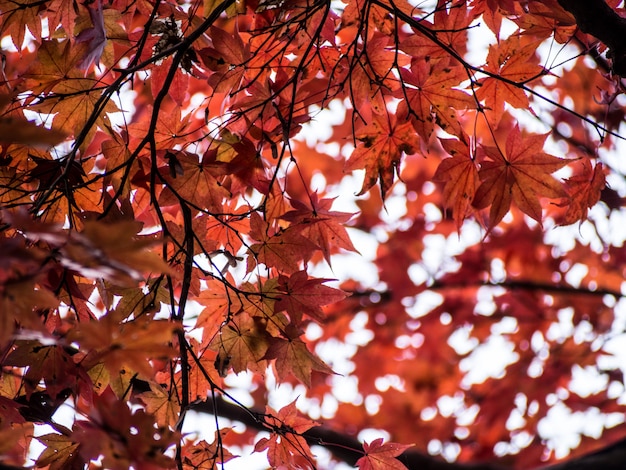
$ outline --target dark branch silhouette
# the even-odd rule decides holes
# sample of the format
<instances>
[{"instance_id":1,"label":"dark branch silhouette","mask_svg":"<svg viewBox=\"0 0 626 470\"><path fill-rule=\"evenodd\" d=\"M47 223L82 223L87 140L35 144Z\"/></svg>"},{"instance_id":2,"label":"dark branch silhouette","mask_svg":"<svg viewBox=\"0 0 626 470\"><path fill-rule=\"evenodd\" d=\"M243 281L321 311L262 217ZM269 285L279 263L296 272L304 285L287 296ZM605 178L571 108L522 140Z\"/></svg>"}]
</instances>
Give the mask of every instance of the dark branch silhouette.
<instances>
[{"instance_id":1,"label":"dark branch silhouette","mask_svg":"<svg viewBox=\"0 0 626 470\"><path fill-rule=\"evenodd\" d=\"M626 76L626 43L624 39L626 36L626 18L621 17L602 0L558 0L560 5L574 16L577 24L581 31L592 35L604 43L610 50L607 56L612 59L612 71L616 74L622 76Z\"/></svg>"}]
</instances>

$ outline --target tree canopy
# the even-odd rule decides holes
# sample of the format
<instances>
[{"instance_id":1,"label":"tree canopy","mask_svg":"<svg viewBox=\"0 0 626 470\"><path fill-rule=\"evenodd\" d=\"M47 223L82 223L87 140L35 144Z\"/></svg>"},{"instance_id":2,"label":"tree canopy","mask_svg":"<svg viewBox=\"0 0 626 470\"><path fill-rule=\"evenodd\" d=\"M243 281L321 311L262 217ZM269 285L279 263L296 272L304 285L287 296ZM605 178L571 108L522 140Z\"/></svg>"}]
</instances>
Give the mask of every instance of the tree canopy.
<instances>
[{"instance_id":1,"label":"tree canopy","mask_svg":"<svg viewBox=\"0 0 626 470\"><path fill-rule=\"evenodd\" d=\"M625 468L625 384L619 346L625 338L625 137L626 21L622 2L611 0L89 0L0 0L0 466L64 469L100 468L145 470L234 468L251 453L260 454L271 468L332 468L340 462L363 469L560 469ZM575 438L565 442L549 430L568 415L583 425L566 424ZM199 434L202 417L211 417L214 429Z\"/></svg>"}]
</instances>

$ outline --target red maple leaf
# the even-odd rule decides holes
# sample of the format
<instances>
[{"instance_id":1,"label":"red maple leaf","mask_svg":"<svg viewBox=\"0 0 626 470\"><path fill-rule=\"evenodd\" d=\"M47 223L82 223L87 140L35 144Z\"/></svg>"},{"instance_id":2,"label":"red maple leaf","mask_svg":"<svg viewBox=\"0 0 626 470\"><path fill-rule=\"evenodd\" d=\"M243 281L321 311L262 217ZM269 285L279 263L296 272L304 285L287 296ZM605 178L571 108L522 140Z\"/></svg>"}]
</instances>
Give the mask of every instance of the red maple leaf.
<instances>
[{"instance_id":1,"label":"red maple leaf","mask_svg":"<svg viewBox=\"0 0 626 470\"><path fill-rule=\"evenodd\" d=\"M282 408L277 412L268 406L266 412L269 418L266 418L267 424L277 430L268 438L262 438L255 445L255 453L267 449L268 462L275 468L288 465L292 468L315 468L313 456L305 439L301 434L318 424L310 419L299 416L295 404L296 400Z\"/></svg>"},{"instance_id":2,"label":"red maple leaf","mask_svg":"<svg viewBox=\"0 0 626 470\"><path fill-rule=\"evenodd\" d=\"M464 134L455 110L476 106L476 102L472 97L463 91L453 88L460 85L467 78L467 72L461 67L448 67L439 62L433 66L424 60L415 60L411 66L411 70L402 69L402 78L406 85L402 91L398 93L399 97L406 96L406 100L400 102L398 113L399 120L405 116L411 118L414 126L420 136L427 142L433 132L435 123L448 133L460 136Z\"/></svg>"},{"instance_id":3,"label":"red maple leaf","mask_svg":"<svg viewBox=\"0 0 626 470\"><path fill-rule=\"evenodd\" d=\"M379 179L381 192L383 198L394 182L394 176L400 164L403 153L412 154L420 147L418 137L410 122L398 123L395 115L386 114L380 115L374 114L372 123L366 126L356 133L356 138L361 142L355 149L346 164L345 168L348 172L357 169L365 169L365 179L361 190L357 195L362 195L373 186Z\"/></svg>"},{"instance_id":4,"label":"red maple leaf","mask_svg":"<svg viewBox=\"0 0 626 470\"><path fill-rule=\"evenodd\" d=\"M440 164L432 180L445 183L443 194L446 206L452 208L454 218L458 231L470 208L479 182L478 169L470 153L470 150L465 142L452 139L441 139L441 142L446 151L453 157L444 159Z\"/></svg>"},{"instance_id":5,"label":"red maple leaf","mask_svg":"<svg viewBox=\"0 0 626 470\"><path fill-rule=\"evenodd\" d=\"M281 218L293 223L297 222L305 224L300 233L319 247L329 265L331 264L330 258L331 252L339 248L349 251L356 251L346 230L345 223L351 219L353 214L330 210L334 199L327 198L319 199L317 193L312 193L310 197L311 207L303 202L293 199L289 200L295 210L287 212Z\"/></svg>"},{"instance_id":6,"label":"red maple leaf","mask_svg":"<svg viewBox=\"0 0 626 470\"><path fill-rule=\"evenodd\" d=\"M518 125L509 133L504 154L499 147L483 146L481 148L486 158L481 164L479 175L482 182L477 191L473 203L476 208L483 209L491 204L489 226L494 227L508 212L511 202L515 202L518 208L535 220L541 223L542 213L539 197L559 198L567 195L562 186L551 174L566 165L569 161L544 153L543 146L547 135L531 135L523 139Z\"/></svg>"},{"instance_id":7,"label":"red maple leaf","mask_svg":"<svg viewBox=\"0 0 626 470\"><path fill-rule=\"evenodd\" d=\"M408 448L412 447L412 445L406 445L390 442L383 444L383 438L375 439L371 444L364 442L363 447L366 454L357 461L359 470L407 470L407 467L395 458L404 452Z\"/></svg>"},{"instance_id":8,"label":"red maple leaf","mask_svg":"<svg viewBox=\"0 0 626 470\"><path fill-rule=\"evenodd\" d=\"M248 273L254 268L255 259L268 267L273 267L280 271L290 274L299 270L300 263L309 259L316 247L312 242L300 234L301 227L294 226L270 235L268 225L258 213L252 213L250 217L251 232L250 236L259 242L250 246L250 250L254 256L248 256Z\"/></svg>"},{"instance_id":9,"label":"red maple leaf","mask_svg":"<svg viewBox=\"0 0 626 470\"><path fill-rule=\"evenodd\" d=\"M209 85L213 87L215 91L219 93L223 92L227 93L238 89L246 69L242 66L250 58L249 46L245 46L239 35L232 35L225 31L217 27L213 26L210 31L213 47L209 47L201 49L198 54L206 67L214 72L208 79Z\"/></svg>"},{"instance_id":10,"label":"red maple leaf","mask_svg":"<svg viewBox=\"0 0 626 470\"><path fill-rule=\"evenodd\" d=\"M335 303L346 297L346 293L322 284L330 279L323 279L309 278L306 271L298 271L289 277L282 275L278 278L279 290L285 292L275 304L276 311L286 310L292 318L293 323L297 324L301 323L302 315L306 314L317 321L322 323L324 316L321 307L327 305Z\"/></svg>"},{"instance_id":11,"label":"red maple leaf","mask_svg":"<svg viewBox=\"0 0 626 470\"><path fill-rule=\"evenodd\" d=\"M566 212L563 217L559 222L564 225L586 220L588 209L594 206L600 199L602 190L606 187L606 183L603 166L600 161L592 168L591 163L586 159L581 162L583 167L582 172L571 177L565 180L565 187L569 196L564 204L567 208Z\"/></svg>"}]
</instances>

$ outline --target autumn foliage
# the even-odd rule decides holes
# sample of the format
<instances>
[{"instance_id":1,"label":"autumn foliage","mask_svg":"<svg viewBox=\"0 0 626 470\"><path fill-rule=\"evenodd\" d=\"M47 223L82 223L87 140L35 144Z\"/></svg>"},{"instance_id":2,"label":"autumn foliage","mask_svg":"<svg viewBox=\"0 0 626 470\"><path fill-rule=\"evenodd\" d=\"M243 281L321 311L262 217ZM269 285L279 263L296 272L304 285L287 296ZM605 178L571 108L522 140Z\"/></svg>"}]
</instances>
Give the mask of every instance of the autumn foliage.
<instances>
[{"instance_id":1,"label":"autumn foliage","mask_svg":"<svg viewBox=\"0 0 626 470\"><path fill-rule=\"evenodd\" d=\"M412 459L452 460L523 469L538 467L564 456L544 428L556 409L596 416L600 431L579 428L570 459L626 437L623 378L614 345L624 330L623 283L626 272L623 156L624 86L618 67L619 45L598 34L566 0L344 0L160 0L0 0L2 59L0 105L0 464L52 469L231 469L253 452L272 468L324 468L342 460L363 470L417 468ZM197 415L214 416L212 429L199 434ZM610 0L605 14L622 14L617 1Z\"/></svg>"}]
</instances>

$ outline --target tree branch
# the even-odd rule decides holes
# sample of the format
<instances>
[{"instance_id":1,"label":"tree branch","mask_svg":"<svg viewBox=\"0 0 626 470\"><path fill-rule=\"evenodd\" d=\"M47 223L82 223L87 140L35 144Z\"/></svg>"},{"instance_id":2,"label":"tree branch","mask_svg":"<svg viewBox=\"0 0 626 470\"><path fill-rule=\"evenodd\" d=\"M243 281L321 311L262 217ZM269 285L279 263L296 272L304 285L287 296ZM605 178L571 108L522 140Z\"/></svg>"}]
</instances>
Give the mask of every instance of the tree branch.
<instances>
[{"instance_id":1,"label":"tree branch","mask_svg":"<svg viewBox=\"0 0 626 470\"><path fill-rule=\"evenodd\" d=\"M321 445L331 452L335 458L351 465L355 465L357 460L364 455L362 444L354 437L334 431L324 426L316 426L302 434L309 445ZM213 414L217 411L220 417L240 422L250 428L262 431L267 431L262 419L263 413L244 409L238 405L226 401L219 397L202 402L191 403L190 409L197 412ZM505 468L492 464L472 464L450 463L436 457L427 455L414 450L407 450L398 459L410 469L429 470L502 470Z\"/></svg>"},{"instance_id":2,"label":"tree branch","mask_svg":"<svg viewBox=\"0 0 626 470\"><path fill-rule=\"evenodd\" d=\"M626 438L590 454L543 467L542 470L623 470L626 466ZM357 460L364 455L361 442L351 436L337 432L324 426L316 426L302 434L309 445L321 445L331 452L335 458L350 465L355 465ZM201 413L216 414L220 417L243 423L247 427L260 431L268 431L263 422L263 413L249 409L245 409L236 404L228 402L219 397L205 401L191 404L189 409ZM504 470L509 467L493 463L453 463L447 462L438 457L427 455L415 450L406 450L398 459L410 470Z\"/></svg>"}]
</instances>

